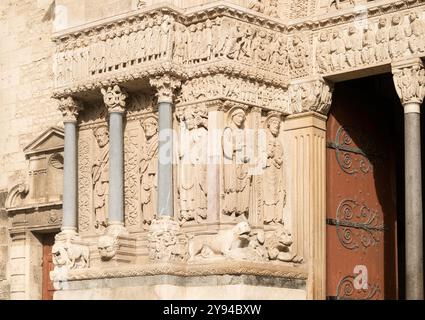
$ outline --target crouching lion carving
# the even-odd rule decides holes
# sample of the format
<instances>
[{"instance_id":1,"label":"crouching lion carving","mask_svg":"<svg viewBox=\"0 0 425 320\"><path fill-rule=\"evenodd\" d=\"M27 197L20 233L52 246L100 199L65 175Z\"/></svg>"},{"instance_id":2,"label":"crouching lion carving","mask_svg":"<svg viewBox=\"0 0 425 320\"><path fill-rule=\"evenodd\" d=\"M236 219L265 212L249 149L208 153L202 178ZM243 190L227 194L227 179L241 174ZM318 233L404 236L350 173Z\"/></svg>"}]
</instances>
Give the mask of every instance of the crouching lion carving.
<instances>
[{"instance_id":1,"label":"crouching lion carving","mask_svg":"<svg viewBox=\"0 0 425 320\"><path fill-rule=\"evenodd\" d=\"M198 258L224 258L250 260L258 260L262 258L262 254L257 248L265 242L260 233L254 233L246 220L239 223L231 229L226 230L222 230L217 234L211 235L200 235L193 237L189 240L189 256L191 260Z\"/></svg>"},{"instance_id":2,"label":"crouching lion carving","mask_svg":"<svg viewBox=\"0 0 425 320\"><path fill-rule=\"evenodd\" d=\"M69 269L80 269L89 267L89 247L84 245L72 243L69 239L68 241L55 243L52 248L52 258L53 262L56 267L60 267L65 266Z\"/></svg>"}]
</instances>

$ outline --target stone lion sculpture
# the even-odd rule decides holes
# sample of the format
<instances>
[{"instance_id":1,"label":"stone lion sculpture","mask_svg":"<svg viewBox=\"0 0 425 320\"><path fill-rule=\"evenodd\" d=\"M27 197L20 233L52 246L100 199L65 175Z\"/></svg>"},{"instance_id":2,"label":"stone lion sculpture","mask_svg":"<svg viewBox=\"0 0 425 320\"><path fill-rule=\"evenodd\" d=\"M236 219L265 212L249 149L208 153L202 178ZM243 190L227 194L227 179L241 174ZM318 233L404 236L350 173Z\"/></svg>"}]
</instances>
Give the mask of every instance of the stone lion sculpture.
<instances>
[{"instance_id":1,"label":"stone lion sculpture","mask_svg":"<svg viewBox=\"0 0 425 320\"><path fill-rule=\"evenodd\" d=\"M287 262L301 262L302 258L297 256L291 252L291 248L293 241L291 233L287 229L280 225L276 230L265 237L265 246L270 260L277 260Z\"/></svg>"},{"instance_id":2,"label":"stone lion sculpture","mask_svg":"<svg viewBox=\"0 0 425 320\"><path fill-rule=\"evenodd\" d=\"M217 234L211 235L199 235L189 240L189 256L191 260L198 256L199 257L207 258L213 256L232 257L232 251L238 248L248 247L251 234L251 228L247 221L239 222L239 223L232 228L227 230L222 230Z\"/></svg>"},{"instance_id":3,"label":"stone lion sculpture","mask_svg":"<svg viewBox=\"0 0 425 320\"><path fill-rule=\"evenodd\" d=\"M70 269L85 268L89 266L89 248L83 245L72 243L69 241L64 242L59 242L54 244L52 248L52 259L55 266L65 266Z\"/></svg>"}]
</instances>

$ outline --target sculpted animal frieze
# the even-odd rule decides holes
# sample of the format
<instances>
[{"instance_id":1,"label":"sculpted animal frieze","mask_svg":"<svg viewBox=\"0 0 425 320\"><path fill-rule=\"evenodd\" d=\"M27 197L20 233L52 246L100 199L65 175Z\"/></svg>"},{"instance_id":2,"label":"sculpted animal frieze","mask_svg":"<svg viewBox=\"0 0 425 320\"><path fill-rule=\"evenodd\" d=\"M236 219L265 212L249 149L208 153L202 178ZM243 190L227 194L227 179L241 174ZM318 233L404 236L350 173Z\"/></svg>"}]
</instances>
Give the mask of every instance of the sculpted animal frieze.
<instances>
[{"instance_id":1,"label":"sculpted animal frieze","mask_svg":"<svg viewBox=\"0 0 425 320\"><path fill-rule=\"evenodd\" d=\"M52 259L55 266L60 267L64 266L70 269L81 269L89 267L89 250L88 246L83 245L75 243L73 240L69 240L65 241L59 241L54 244L52 248Z\"/></svg>"}]
</instances>

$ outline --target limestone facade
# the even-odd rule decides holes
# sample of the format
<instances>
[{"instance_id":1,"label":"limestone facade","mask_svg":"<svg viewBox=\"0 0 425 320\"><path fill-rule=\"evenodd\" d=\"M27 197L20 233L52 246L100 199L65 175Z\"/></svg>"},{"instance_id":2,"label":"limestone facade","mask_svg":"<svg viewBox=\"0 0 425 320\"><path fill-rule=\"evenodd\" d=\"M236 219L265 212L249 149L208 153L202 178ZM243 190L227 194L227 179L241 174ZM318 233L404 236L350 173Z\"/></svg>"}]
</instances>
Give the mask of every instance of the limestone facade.
<instances>
[{"instance_id":1,"label":"limestone facade","mask_svg":"<svg viewBox=\"0 0 425 320\"><path fill-rule=\"evenodd\" d=\"M0 5L0 49L1 144L0 207L0 299L41 299L41 253L40 232L58 232L52 251L55 268L51 275L57 289L54 298L133 298L220 297L220 287L232 298L231 282L237 286L240 298L325 299L325 195L326 190L325 141L327 115L332 101L333 82L392 71L401 102L423 102L424 70L418 61L425 53L425 7L421 0L398 1L260 0L209 1L205 0L145 1L39 0L9 1ZM223 280L226 275L244 275L245 279ZM278 279L276 286L268 291L267 280ZM114 279L108 286L101 281L106 276ZM144 288L145 296L137 295L136 288ZM399 61L416 62L399 67ZM200 286L201 277L211 277ZM68 192L63 193L64 176ZM171 281L163 275L177 277Z\"/></svg>"}]
</instances>

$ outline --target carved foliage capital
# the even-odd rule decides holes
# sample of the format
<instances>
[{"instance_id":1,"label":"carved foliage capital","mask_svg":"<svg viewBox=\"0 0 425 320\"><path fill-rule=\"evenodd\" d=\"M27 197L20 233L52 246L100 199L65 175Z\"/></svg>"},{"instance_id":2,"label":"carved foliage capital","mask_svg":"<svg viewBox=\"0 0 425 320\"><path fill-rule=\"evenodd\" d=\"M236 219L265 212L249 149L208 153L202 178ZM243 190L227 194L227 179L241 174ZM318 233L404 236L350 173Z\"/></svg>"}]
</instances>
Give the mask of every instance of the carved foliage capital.
<instances>
[{"instance_id":1,"label":"carved foliage capital","mask_svg":"<svg viewBox=\"0 0 425 320\"><path fill-rule=\"evenodd\" d=\"M425 69L423 64L420 60L416 60L409 63L401 64L394 64L392 67L393 79L396 91L403 105L412 103L421 104L424 98L425 94Z\"/></svg>"},{"instance_id":2,"label":"carved foliage capital","mask_svg":"<svg viewBox=\"0 0 425 320\"><path fill-rule=\"evenodd\" d=\"M101 88L101 92L103 96L104 102L107 107L109 112L125 112L126 100L128 96L128 95L120 86L116 85L112 86L110 86L106 88Z\"/></svg>"},{"instance_id":3,"label":"carved foliage capital","mask_svg":"<svg viewBox=\"0 0 425 320\"><path fill-rule=\"evenodd\" d=\"M70 96L66 97L64 97L60 99L59 100L59 104L58 109L62 112L63 118L63 122L76 122L77 120L78 114L83 108L82 103L74 98Z\"/></svg>"},{"instance_id":4,"label":"carved foliage capital","mask_svg":"<svg viewBox=\"0 0 425 320\"><path fill-rule=\"evenodd\" d=\"M292 84L289 89L290 95L290 100L292 108L292 113L298 113L310 111L315 111L322 114L327 115L331 105L332 99L333 85L330 83L322 79L316 79L298 83Z\"/></svg>"},{"instance_id":5,"label":"carved foliage capital","mask_svg":"<svg viewBox=\"0 0 425 320\"><path fill-rule=\"evenodd\" d=\"M151 86L155 88L157 92L156 94L158 98L158 103L165 102L172 103L173 101L173 97L175 90L181 86L181 81L178 79L174 77L167 75L163 75L152 79L150 79L150 82Z\"/></svg>"}]
</instances>

